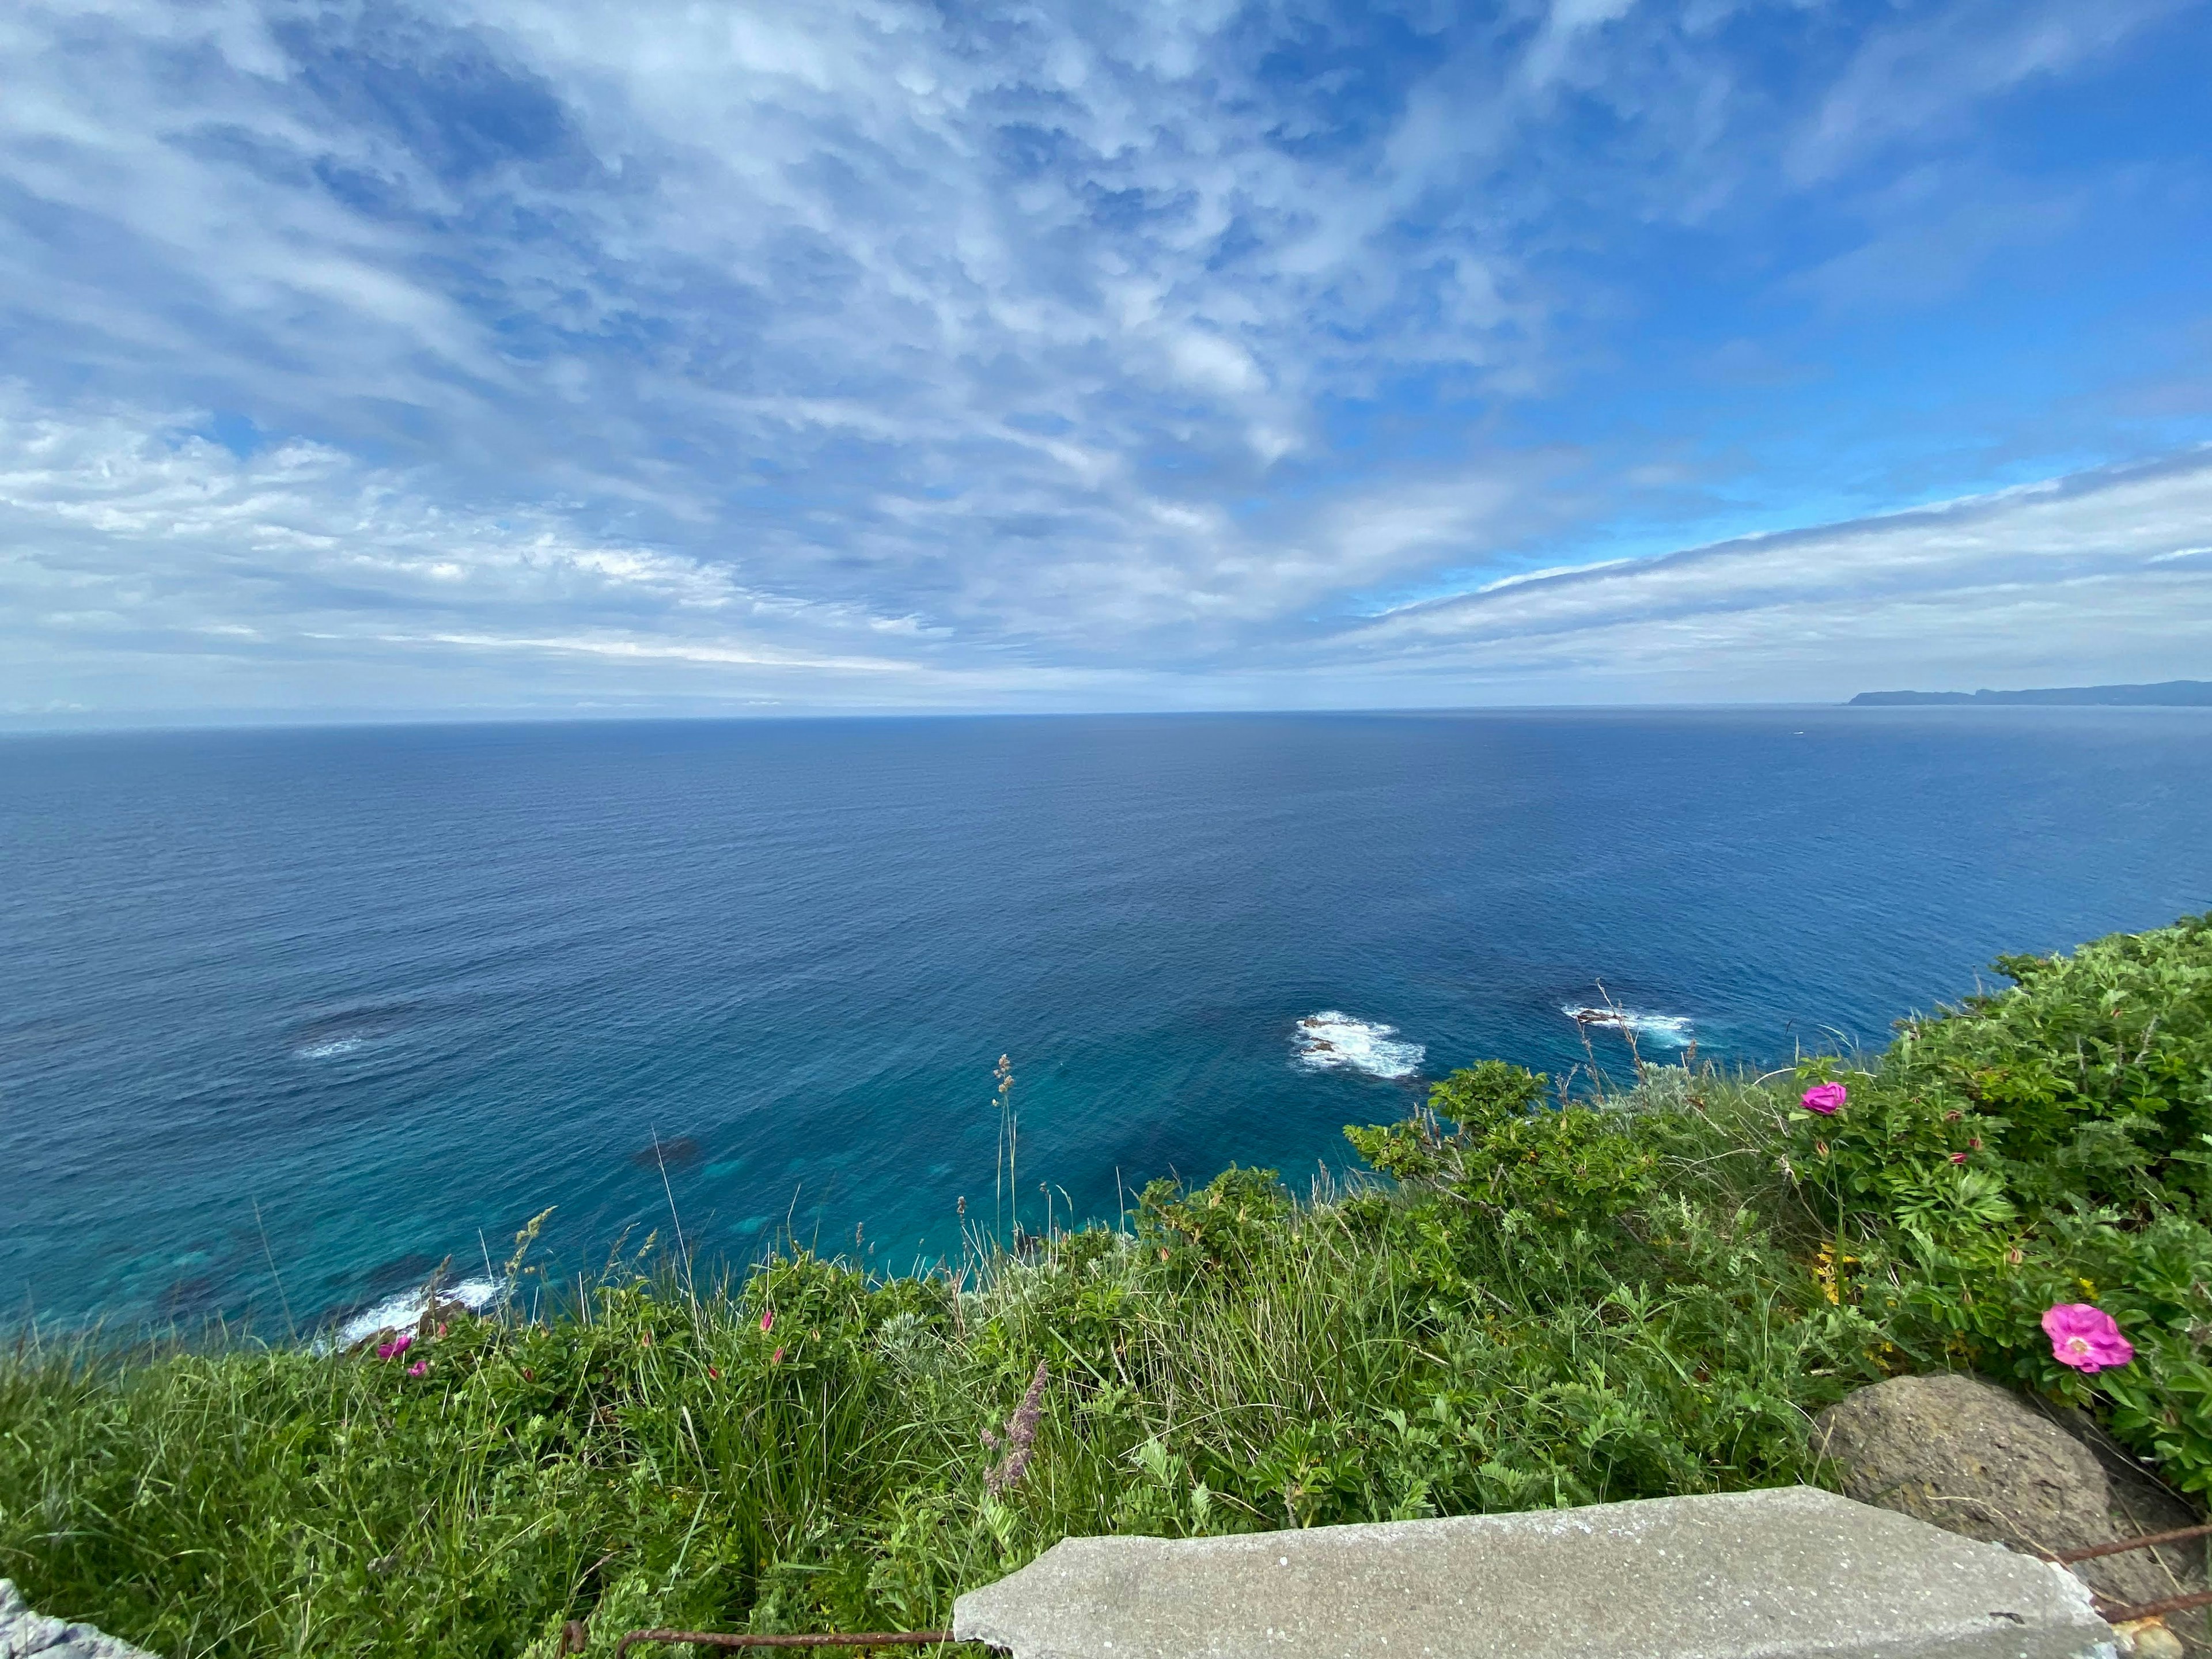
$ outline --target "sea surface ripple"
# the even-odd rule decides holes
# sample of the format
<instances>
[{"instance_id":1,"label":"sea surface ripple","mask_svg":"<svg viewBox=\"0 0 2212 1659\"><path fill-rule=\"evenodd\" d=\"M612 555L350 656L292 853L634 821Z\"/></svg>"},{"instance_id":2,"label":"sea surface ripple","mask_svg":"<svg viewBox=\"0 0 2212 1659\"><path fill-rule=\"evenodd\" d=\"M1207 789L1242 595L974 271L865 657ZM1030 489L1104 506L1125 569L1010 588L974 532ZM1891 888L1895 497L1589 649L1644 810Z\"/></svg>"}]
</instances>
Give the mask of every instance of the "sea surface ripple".
<instances>
[{"instance_id":1,"label":"sea surface ripple","mask_svg":"<svg viewBox=\"0 0 2212 1659\"><path fill-rule=\"evenodd\" d=\"M44 1321L248 1318L264 1329L357 1316L451 1258L455 1279L489 1279L526 1218L557 1204L542 1248L567 1271L656 1231L735 1261L786 1235L894 1269L958 1247L960 1222L993 1211L995 1060L1013 1059L1025 1224L1114 1215L1147 1178L1260 1164L1297 1182L1346 1157L1340 1126L1401 1114L1443 1070L1497 1054L1552 1071L1627 1065L1622 1032L1573 1018L1610 998L1651 1057L1783 1062L1800 1046L1881 1042L1895 1018L1973 991L1991 956L2160 924L2212 900L2212 712L1970 708L690 722L102 735L0 738L0 1296Z\"/></svg>"}]
</instances>

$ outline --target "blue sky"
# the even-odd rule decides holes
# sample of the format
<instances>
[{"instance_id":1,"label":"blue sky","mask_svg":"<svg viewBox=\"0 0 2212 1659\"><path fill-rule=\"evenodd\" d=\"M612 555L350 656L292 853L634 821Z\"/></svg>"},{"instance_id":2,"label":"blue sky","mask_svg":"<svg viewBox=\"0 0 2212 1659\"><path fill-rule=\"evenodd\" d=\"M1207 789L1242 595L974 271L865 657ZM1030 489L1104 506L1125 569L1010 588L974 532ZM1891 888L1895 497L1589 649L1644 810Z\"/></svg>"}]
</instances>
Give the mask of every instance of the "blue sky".
<instances>
[{"instance_id":1,"label":"blue sky","mask_svg":"<svg viewBox=\"0 0 2212 1659\"><path fill-rule=\"evenodd\" d=\"M866 709L1286 707L1828 699L1879 686L2030 685L2212 673L2212 5L2161 0L1517 0L1497 6L727 4L454 0L440 6L18 2L0 34L0 719L42 721Z\"/></svg>"}]
</instances>

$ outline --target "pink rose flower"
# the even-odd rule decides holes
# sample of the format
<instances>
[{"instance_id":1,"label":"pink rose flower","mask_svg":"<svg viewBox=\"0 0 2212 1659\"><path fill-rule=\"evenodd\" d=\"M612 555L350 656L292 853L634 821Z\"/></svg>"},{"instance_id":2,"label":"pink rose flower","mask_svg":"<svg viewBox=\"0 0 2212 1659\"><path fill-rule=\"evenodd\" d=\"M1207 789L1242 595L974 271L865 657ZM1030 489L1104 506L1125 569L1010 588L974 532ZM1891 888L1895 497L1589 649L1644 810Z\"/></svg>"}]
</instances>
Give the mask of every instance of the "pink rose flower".
<instances>
[{"instance_id":1,"label":"pink rose flower","mask_svg":"<svg viewBox=\"0 0 2212 1659\"><path fill-rule=\"evenodd\" d=\"M763 1312L760 1323L760 1328L764 1334L772 1330L775 1316L773 1310L769 1309Z\"/></svg>"},{"instance_id":2,"label":"pink rose flower","mask_svg":"<svg viewBox=\"0 0 2212 1659\"><path fill-rule=\"evenodd\" d=\"M1961 1151L1951 1153L1949 1161L1954 1164L1963 1164L1968 1161L1968 1152Z\"/></svg>"},{"instance_id":3,"label":"pink rose flower","mask_svg":"<svg viewBox=\"0 0 2212 1659\"><path fill-rule=\"evenodd\" d=\"M2040 1324L2051 1340L2054 1357L2058 1362L2087 1374L2130 1363L2135 1352L2109 1314L2089 1304L2056 1304L2043 1315Z\"/></svg>"},{"instance_id":4,"label":"pink rose flower","mask_svg":"<svg viewBox=\"0 0 2212 1659\"><path fill-rule=\"evenodd\" d=\"M1824 1116L1833 1115L1848 1100L1848 1091L1844 1085L1833 1083L1815 1085L1806 1090L1802 1097L1802 1103L1805 1109Z\"/></svg>"},{"instance_id":5,"label":"pink rose flower","mask_svg":"<svg viewBox=\"0 0 2212 1659\"><path fill-rule=\"evenodd\" d=\"M428 1360L418 1360L407 1368L407 1373L410 1376L419 1377L427 1374L428 1367Z\"/></svg>"},{"instance_id":6,"label":"pink rose flower","mask_svg":"<svg viewBox=\"0 0 2212 1659\"><path fill-rule=\"evenodd\" d=\"M388 1360L404 1353L413 1342L411 1335L403 1334L379 1345L376 1352L379 1359Z\"/></svg>"}]
</instances>

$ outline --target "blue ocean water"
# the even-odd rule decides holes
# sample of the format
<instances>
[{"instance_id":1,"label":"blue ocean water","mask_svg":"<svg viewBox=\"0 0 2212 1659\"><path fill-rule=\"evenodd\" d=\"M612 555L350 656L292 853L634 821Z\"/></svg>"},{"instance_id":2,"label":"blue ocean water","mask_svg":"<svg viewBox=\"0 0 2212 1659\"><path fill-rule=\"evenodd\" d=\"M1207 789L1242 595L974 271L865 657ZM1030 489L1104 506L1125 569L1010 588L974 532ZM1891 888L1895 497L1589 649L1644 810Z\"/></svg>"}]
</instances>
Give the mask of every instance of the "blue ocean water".
<instances>
[{"instance_id":1,"label":"blue ocean water","mask_svg":"<svg viewBox=\"0 0 2212 1659\"><path fill-rule=\"evenodd\" d=\"M740 1260L786 1231L893 1269L958 1246L958 1203L988 1218L994 1180L993 1063L1012 1055L1021 1114L1024 1221L1115 1215L1121 1194L1169 1171L1203 1179L1234 1159L1303 1176L1345 1157L1340 1127L1401 1113L1430 1076L1491 1054L1559 1072L1589 1061L1569 1009L1607 990L1642 1016L1647 1053L1694 1039L1706 1054L1764 1066L1804 1045L1882 1042L1898 1016L1971 991L1995 952L2053 949L2212 905L2212 713L2150 709L1826 710L927 720L442 727L21 738L0 741L0 1281L19 1318L195 1319L216 1311L276 1325L329 1317L407 1284L443 1256L480 1273L526 1216L556 1204L546 1246L570 1263L679 1219L690 1247ZM1598 1032L1600 1060L1626 1070L1619 1036Z\"/></svg>"}]
</instances>

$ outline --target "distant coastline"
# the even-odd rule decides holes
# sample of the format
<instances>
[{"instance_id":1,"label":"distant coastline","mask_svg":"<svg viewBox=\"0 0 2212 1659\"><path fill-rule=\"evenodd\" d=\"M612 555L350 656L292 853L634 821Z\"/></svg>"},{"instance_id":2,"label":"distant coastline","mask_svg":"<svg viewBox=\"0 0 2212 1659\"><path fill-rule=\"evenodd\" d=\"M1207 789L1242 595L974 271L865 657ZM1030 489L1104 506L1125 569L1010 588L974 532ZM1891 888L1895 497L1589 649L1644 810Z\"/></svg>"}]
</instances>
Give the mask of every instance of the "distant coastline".
<instances>
[{"instance_id":1,"label":"distant coastline","mask_svg":"<svg viewBox=\"0 0 2212 1659\"><path fill-rule=\"evenodd\" d=\"M1948 704L2021 704L2130 706L2212 706L2212 681L2176 680L2150 684L2125 684L2016 690L1980 690L1973 692L1897 690L1859 693L1846 706L1881 706Z\"/></svg>"}]
</instances>

